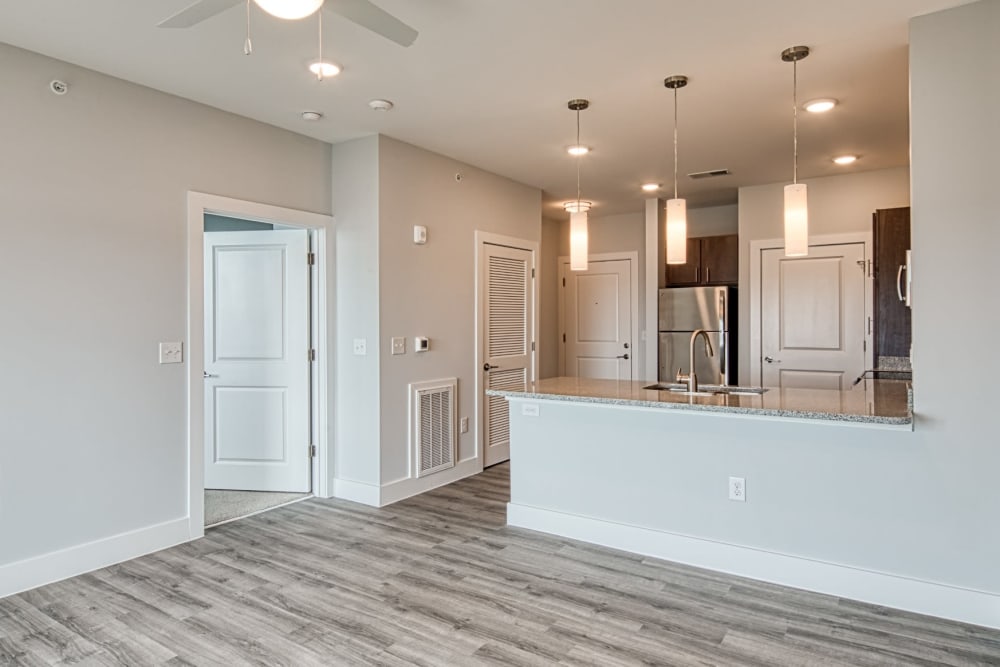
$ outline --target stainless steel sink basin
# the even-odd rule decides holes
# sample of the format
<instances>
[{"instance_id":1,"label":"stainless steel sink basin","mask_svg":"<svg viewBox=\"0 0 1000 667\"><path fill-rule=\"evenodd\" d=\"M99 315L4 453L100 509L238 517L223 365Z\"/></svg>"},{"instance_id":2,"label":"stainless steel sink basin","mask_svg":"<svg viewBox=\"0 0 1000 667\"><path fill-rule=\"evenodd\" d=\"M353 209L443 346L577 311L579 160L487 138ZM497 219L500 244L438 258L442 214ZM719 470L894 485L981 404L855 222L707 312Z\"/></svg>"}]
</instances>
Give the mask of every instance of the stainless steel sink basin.
<instances>
[{"instance_id":1,"label":"stainless steel sink basin","mask_svg":"<svg viewBox=\"0 0 1000 667\"><path fill-rule=\"evenodd\" d=\"M688 392L687 385L679 383L657 383L643 388L649 390L668 391L682 395L705 396L710 396L719 394L740 395L761 395L769 389L761 387L746 387L730 386L708 385L701 385L698 392Z\"/></svg>"}]
</instances>

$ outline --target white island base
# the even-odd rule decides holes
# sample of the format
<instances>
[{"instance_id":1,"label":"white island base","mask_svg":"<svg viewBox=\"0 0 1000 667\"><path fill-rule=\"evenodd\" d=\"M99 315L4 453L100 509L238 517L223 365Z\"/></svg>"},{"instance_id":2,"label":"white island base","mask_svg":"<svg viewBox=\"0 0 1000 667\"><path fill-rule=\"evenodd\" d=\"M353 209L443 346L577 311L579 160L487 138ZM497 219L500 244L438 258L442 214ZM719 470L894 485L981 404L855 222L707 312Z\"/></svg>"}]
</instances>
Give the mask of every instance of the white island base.
<instances>
[{"instance_id":1,"label":"white island base","mask_svg":"<svg viewBox=\"0 0 1000 667\"><path fill-rule=\"evenodd\" d=\"M622 404L623 400L596 403L592 396L545 395L544 382L526 392L503 392L510 404L511 444L511 500L508 506L508 524L685 564L877 604L1000 628L1000 596L934 582L946 544L929 545L920 527L899 521L899 508L915 499L886 493L885 477L911 475L908 463L915 445L911 425L887 429L885 425L817 419L786 420L774 417ZM745 503L729 500L729 477L745 478Z\"/></svg>"}]
</instances>

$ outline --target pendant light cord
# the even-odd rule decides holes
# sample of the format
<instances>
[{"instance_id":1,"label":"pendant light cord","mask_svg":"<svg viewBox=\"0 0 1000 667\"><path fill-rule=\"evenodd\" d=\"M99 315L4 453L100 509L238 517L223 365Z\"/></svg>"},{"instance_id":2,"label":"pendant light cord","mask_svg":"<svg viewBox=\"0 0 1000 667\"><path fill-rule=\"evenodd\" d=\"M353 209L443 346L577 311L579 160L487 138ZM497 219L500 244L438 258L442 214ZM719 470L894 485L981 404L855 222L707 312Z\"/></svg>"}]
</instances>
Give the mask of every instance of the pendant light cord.
<instances>
[{"instance_id":1,"label":"pendant light cord","mask_svg":"<svg viewBox=\"0 0 1000 667\"><path fill-rule=\"evenodd\" d=\"M797 59L793 63L793 184L797 184L798 145L797 132L797 79Z\"/></svg>"},{"instance_id":2,"label":"pendant light cord","mask_svg":"<svg viewBox=\"0 0 1000 667\"><path fill-rule=\"evenodd\" d=\"M247 0L246 9L246 37L244 47L244 53L248 56L252 54L251 29L251 5L250 7L251 0Z\"/></svg>"},{"instance_id":3,"label":"pendant light cord","mask_svg":"<svg viewBox=\"0 0 1000 667\"><path fill-rule=\"evenodd\" d=\"M318 58L317 77L318 81L323 81L323 16L322 8L317 12L318 18Z\"/></svg>"},{"instance_id":4,"label":"pendant light cord","mask_svg":"<svg viewBox=\"0 0 1000 667\"><path fill-rule=\"evenodd\" d=\"M582 156L577 156L577 212L580 212L581 200L581 185L580 172L581 168L580 165ZM576 145L580 147L580 110L576 109Z\"/></svg>"},{"instance_id":5,"label":"pendant light cord","mask_svg":"<svg viewBox=\"0 0 1000 667\"><path fill-rule=\"evenodd\" d=\"M674 189L674 199L678 199L678 116L678 101L677 88L673 88L674 98L674 120L673 137L674 159L674 177L673 181Z\"/></svg>"}]
</instances>

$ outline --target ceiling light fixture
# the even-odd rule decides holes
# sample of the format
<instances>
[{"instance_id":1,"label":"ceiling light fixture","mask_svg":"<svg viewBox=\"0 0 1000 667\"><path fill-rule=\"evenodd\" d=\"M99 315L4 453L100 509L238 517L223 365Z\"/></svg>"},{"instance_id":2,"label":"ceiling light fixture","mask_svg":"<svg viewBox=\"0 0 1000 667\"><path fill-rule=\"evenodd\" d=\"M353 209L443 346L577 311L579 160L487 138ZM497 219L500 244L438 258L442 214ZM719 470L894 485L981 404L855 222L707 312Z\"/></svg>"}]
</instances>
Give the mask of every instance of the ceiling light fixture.
<instances>
[{"instance_id":1,"label":"ceiling light fixture","mask_svg":"<svg viewBox=\"0 0 1000 667\"><path fill-rule=\"evenodd\" d=\"M646 183L641 185L641 189L646 192L653 192L659 190L662 186L658 183Z\"/></svg>"},{"instance_id":2,"label":"ceiling light fixture","mask_svg":"<svg viewBox=\"0 0 1000 667\"><path fill-rule=\"evenodd\" d=\"M323 118L323 114L321 112L313 111L304 111L301 115L302 119L308 121L317 121Z\"/></svg>"},{"instance_id":3,"label":"ceiling light fixture","mask_svg":"<svg viewBox=\"0 0 1000 667\"><path fill-rule=\"evenodd\" d=\"M368 104L371 109L375 111L389 111L393 109L394 105L391 101L383 99L372 99Z\"/></svg>"},{"instance_id":4,"label":"ceiling light fixture","mask_svg":"<svg viewBox=\"0 0 1000 667\"><path fill-rule=\"evenodd\" d=\"M793 46L781 52L781 61L793 63L793 183L784 187L784 230L785 256L796 257L808 255L808 219L807 186L797 182L798 154L797 121L798 112L797 95L797 62L809 56L810 50L805 46Z\"/></svg>"},{"instance_id":5,"label":"ceiling light fixture","mask_svg":"<svg viewBox=\"0 0 1000 667\"><path fill-rule=\"evenodd\" d=\"M678 132L677 128L678 114L677 89L687 86L688 78L682 75L676 75L665 78L663 85L674 92L674 122L673 139L674 161L674 197L666 202L666 260L668 264L684 264L688 261L686 257L687 237L686 200L678 198Z\"/></svg>"},{"instance_id":6,"label":"ceiling light fixture","mask_svg":"<svg viewBox=\"0 0 1000 667\"><path fill-rule=\"evenodd\" d=\"M323 4L324 0L253 0L261 9L275 17L290 20L298 20L309 16L316 12Z\"/></svg>"},{"instance_id":7,"label":"ceiling light fixture","mask_svg":"<svg viewBox=\"0 0 1000 667\"><path fill-rule=\"evenodd\" d=\"M576 200L566 203L565 208L570 214L570 268L574 271L585 271L588 267L588 212L592 204L581 199L580 170L580 162L584 153L575 154L577 165L577 195ZM589 108L589 101L584 99L576 99L568 101L568 108L576 113L576 146L581 146L580 139L580 112Z\"/></svg>"},{"instance_id":8,"label":"ceiling light fixture","mask_svg":"<svg viewBox=\"0 0 1000 667\"><path fill-rule=\"evenodd\" d=\"M590 148L586 146L580 145L574 145L567 148L567 153L573 156L580 156L588 154L590 152Z\"/></svg>"},{"instance_id":9,"label":"ceiling light fixture","mask_svg":"<svg viewBox=\"0 0 1000 667\"><path fill-rule=\"evenodd\" d=\"M813 113L821 113L826 112L834 108L838 104L837 100L830 98L822 98L809 101L804 104L803 107L806 111Z\"/></svg>"},{"instance_id":10,"label":"ceiling light fixture","mask_svg":"<svg viewBox=\"0 0 1000 667\"><path fill-rule=\"evenodd\" d=\"M342 68L338 65L334 63L321 61L317 61L309 64L309 71L321 78L327 78L335 76L342 72Z\"/></svg>"},{"instance_id":11,"label":"ceiling light fixture","mask_svg":"<svg viewBox=\"0 0 1000 667\"><path fill-rule=\"evenodd\" d=\"M833 158L833 162L839 165L848 165L854 163L859 157L855 155L841 155Z\"/></svg>"}]
</instances>

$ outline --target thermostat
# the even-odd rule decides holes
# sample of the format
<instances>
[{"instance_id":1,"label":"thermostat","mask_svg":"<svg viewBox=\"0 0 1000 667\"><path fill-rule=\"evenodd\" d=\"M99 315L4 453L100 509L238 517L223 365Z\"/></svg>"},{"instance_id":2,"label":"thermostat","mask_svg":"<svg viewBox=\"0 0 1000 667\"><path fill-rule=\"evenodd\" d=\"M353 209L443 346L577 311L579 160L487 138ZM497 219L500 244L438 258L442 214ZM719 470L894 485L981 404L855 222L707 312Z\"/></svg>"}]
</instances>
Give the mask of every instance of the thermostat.
<instances>
[{"instance_id":1,"label":"thermostat","mask_svg":"<svg viewBox=\"0 0 1000 667\"><path fill-rule=\"evenodd\" d=\"M415 337L414 342L414 350L417 352L424 352L429 350L429 339L426 337Z\"/></svg>"}]
</instances>

